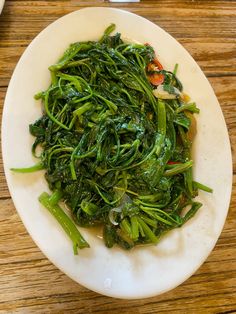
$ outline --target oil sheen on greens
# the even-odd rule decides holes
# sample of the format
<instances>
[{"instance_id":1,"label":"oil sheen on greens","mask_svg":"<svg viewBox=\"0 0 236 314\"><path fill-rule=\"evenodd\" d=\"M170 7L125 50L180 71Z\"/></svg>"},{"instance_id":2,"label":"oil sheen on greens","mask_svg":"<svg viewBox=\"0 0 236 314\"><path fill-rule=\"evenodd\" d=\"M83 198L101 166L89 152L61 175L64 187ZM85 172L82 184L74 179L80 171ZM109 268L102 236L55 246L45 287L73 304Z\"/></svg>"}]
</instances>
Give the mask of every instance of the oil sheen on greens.
<instances>
[{"instance_id":1,"label":"oil sheen on greens","mask_svg":"<svg viewBox=\"0 0 236 314\"><path fill-rule=\"evenodd\" d=\"M12 169L19 172L29 172L40 169L46 169L45 177L52 192L51 196L45 192L39 197L40 202L53 214L72 240L75 254L77 249L89 246L74 224L87 228L102 225L105 245L110 248L117 244L127 250L139 244L156 244L162 235L172 229L180 227L195 214L202 204L193 200L200 189L210 192L210 188L192 180L192 171L193 161L190 156L191 140L190 132L193 127L193 114L199 111L194 103L188 103L182 92L182 86L175 73L164 70L160 64L155 66L155 56L153 48L149 45L124 43L119 33L110 36L116 27L113 23L107 28L99 41L78 42L70 45L58 62L50 67L51 83L48 89L36 95L35 99L41 99L43 106L43 116L29 127L31 134L36 138L32 148L34 156L40 150L39 163L31 168ZM151 75L161 75L161 81L153 85L150 79ZM62 208L62 202L70 209L73 220L67 216Z\"/></svg>"}]
</instances>

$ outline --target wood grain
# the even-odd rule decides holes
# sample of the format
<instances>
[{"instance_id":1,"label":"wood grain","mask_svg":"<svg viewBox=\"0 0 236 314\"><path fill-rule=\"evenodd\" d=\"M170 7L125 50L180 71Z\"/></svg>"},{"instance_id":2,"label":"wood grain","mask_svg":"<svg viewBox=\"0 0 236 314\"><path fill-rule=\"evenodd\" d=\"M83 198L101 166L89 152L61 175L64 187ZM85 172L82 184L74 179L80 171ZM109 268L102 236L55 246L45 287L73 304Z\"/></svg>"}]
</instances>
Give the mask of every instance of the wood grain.
<instances>
[{"instance_id":1,"label":"wood grain","mask_svg":"<svg viewBox=\"0 0 236 314\"><path fill-rule=\"evenodd\" d=\"M86 6L102 6L122 8L138 14L147 18L162 27L177 39L191 54L199 64L209 79L220 103L227 125L232 147L234 180L230 209L223 231L214 250L196 274L174 290L157 297L147 299L127 301L105 297L88 290L72 281L52 265L38 249L26 231L13 205L5 180L2 161L0 156L0 307L0 313L131 313L232 313L236 313L236 155L236 27L236 1L161 0L157 1L146 0L133 4L110 4L101 0L93 1L41 1L7 0L0 19L0 116L2 116L3 104L7 87L14 68L22 53L34 37L49 24L63 15Z\"/></svg>"}]
</instances>

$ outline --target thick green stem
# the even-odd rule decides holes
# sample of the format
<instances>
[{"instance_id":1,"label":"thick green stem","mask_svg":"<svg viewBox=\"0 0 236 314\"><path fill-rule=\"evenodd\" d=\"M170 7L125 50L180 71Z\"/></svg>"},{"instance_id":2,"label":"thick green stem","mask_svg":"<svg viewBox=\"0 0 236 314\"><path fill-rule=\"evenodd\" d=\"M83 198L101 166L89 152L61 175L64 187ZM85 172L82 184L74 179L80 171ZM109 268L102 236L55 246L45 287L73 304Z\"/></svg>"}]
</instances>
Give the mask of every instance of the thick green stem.
<instances>
[{"instance_id":1,"label":"thick green stem","mask_svg":"<svg viewBox=\"0 0 236 314\"><path fill-rule=\"evenodd\" d=\"M51 198L49 194L45 192L44 192L39 196L39 200L42 205L49 210L50 213L55 217L72 241L73 242L73 246L74 254L77 254L77 249L87 248L90 246L89 245L80 233L70 218L69 218L58 204L55 204L50 200Z\"/></svg>"}]
</instances>

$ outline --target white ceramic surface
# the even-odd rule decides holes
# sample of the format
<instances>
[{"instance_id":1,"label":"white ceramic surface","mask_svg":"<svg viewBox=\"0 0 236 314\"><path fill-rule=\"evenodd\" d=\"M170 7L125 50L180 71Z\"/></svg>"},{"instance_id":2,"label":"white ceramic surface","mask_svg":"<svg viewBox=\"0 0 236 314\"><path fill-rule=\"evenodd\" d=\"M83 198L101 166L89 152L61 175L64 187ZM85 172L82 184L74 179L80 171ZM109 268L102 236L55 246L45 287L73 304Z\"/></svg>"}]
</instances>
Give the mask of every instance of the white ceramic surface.
<instances>
[{"instance_id":1,"label":"white ceramic surface","mask_svg":"<svg viewBox=\"0 0 236 314\"><path fill-rule=\"evenodd\" d=\"M144 18L125 11L109 8L87 8L66 15L50 25L35 38L23 54L13 74L7 93L4 106L2 129L2 145L5 171L8 184L15 206L25 226L35 242L42 251L56 266L70 277L87 288L109 296L128 299L150 297L167 291L179 285L196 271L205 260L213 248L223 228L229 205L232 181L232 164L229 140L225 123L219 104L210 85L201 70L186 50L174 39L162 29ZM32 99L35 93L46 88L50 81L48 66L55 63L71 42L98 39L106 27L112 22L117 25L117 31L121 32L123 37L144 43L148 42L154 47L161 62L166 68L172 70L177 62L179 65L178 76L183 83L184 89L196 102L201 111L197 118L198 132L194 146L194 171L196 179L214 189L214 194L200 193L198 198L204 205L194 218L180 229L175 230L166 236L158 246L140 247L127 252L117 248L107 249L99 238L84 229L79 229L92 247L80 251L78 256L73 255L71 242L54 218L38 202L38 195L47 188L42 172L31 174L11 174L9 167L19 167L32 165L35 161L30 153L33 140L28 131L28 125L41 115L40 103Z\"/></svg>"},{"instance_id":2,"label":"white ceramic surface","mask_svg":"<svg viewBox=\"0 0 236 314\"><path fill-rule=\"evenodd\" d=\"M5 0L0 0L0 14L1 14L4 4Z\"/></svg>"}]
</instances>

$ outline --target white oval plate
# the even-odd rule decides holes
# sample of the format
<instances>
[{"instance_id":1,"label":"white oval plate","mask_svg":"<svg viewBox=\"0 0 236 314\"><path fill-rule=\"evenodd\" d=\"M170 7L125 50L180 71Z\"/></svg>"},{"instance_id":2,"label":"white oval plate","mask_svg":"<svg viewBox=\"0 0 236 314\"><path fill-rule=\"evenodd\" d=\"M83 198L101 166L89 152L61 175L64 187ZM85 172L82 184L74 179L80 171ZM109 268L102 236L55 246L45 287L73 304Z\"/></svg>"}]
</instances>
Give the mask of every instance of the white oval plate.
<instances>
[{"instance_id":1,"label":"white oval plate","mask_svg":"<svg viewBox=\"0 0 236 314\"><path fill-rule=\"evenodd\" d=\"M174 39L162 29L144 18L121 10L100 7L83 9L65 16L50 25L37 36L25 51L16 67L8 89L4 107L2 130L2 141L5 172L9 188L16 208L23 222L34 241L46 256L62 271L75 281L92 290L108 296L131 299L148 297L160 294L177 286L193 274L205 260L213 248L222 230L226 217L230 199L232 180L232 164L229 140L225 123L219 104L210 85L201 70L186 50ZM184 89L196 102L201 111L198 119L198 133L194 144L195 178L214 189L214 194L200 193L198 198L204 205L194 218L181 228L170 233L156 246L136 248L128 252L117 248L107 249L101 240L85 229L80 230L91 246L90 249L81 250L78 256L74 256L70 240L52 216L38 203L38 196L48 188L43 176L43 172L31 174L11 174L9 167L19 167L32 165L35 161L30 153L33 140L28 131L28 125L41 115L40 103L32 99L35 93L48 87L50 80L48 67L57 61L69 44L73 42L98 39L110 23L115 23L122 36L142 43L148 42L155 48L161 62L165 68L172 70L175 64L179 64L178 76L183 83Z\"/></svg>"}]
</instances>

